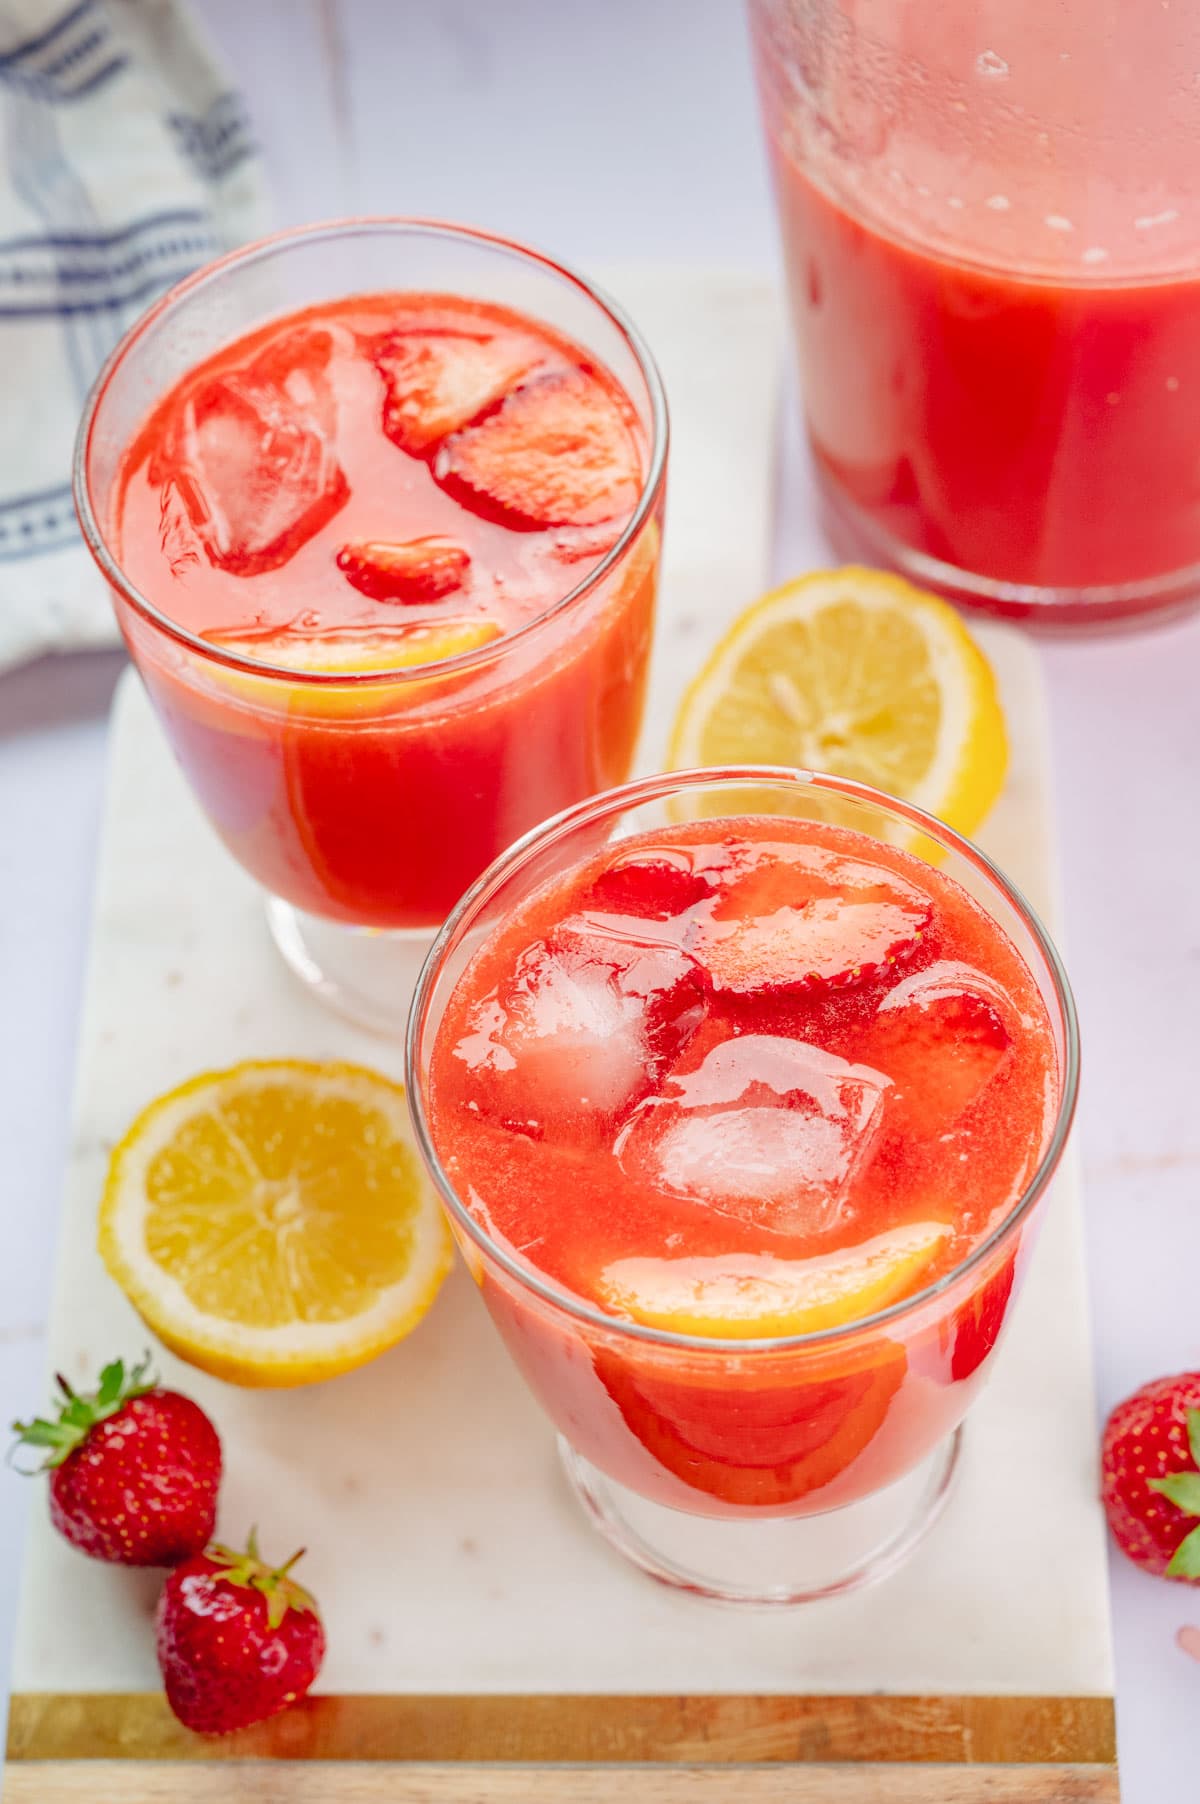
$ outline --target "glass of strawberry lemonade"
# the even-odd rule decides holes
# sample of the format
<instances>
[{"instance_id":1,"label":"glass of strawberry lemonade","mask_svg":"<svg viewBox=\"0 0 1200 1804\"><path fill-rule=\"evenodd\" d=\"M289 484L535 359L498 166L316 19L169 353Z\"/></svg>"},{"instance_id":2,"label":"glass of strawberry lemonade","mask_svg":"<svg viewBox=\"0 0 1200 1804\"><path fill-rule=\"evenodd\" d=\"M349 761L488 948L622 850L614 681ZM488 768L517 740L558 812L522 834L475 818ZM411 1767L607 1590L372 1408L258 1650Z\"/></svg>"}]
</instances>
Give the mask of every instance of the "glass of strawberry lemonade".
<instances>
[{"instance_id":1,"label":"glass of strawberry lemonade","mask_svg":"<svg viewBox=\"0 0 1200 1804\"><path fill-rule=\"evenodd\" d=\"M950 1489L966 1410L979 1389L1030 1251L1036 1208L1063 1150L1075 1102L1079 1050L1070 990L1055 949L1023 899L976 847L919 811L845 779L749 766L651 777L576 806L528 835L492 866L447 919L419 981L409 1025L408 1078L419 1138L466 1259L509 1351L556 1426L566 1471L594 1523L655 1578L722 1599L782 1604L838 1592L887 1573L931 1524Z\"/></svg>"},{"instance_id":2,"label":"glass of strawberry lemonade","mask_svg":"<svg viewBox=\"0 0 1200 1804\"><path fill-rule=\"evenodd\" d=\"M410 220L357 220L286 233L239 252L176 287L134 326L102 370L80 426L75 491L85 538L111 589L121 630L184 773L226 846L267 892L270 927L289 964L323 997L360 1020L385 1030L401 1025L416 959L457 896L510 841L551 812L627 777L639 728L656 590L667 442L664 394L650 355L629 321L584 281L537 253L479 231Z\"/></svg>"}]
</instances>

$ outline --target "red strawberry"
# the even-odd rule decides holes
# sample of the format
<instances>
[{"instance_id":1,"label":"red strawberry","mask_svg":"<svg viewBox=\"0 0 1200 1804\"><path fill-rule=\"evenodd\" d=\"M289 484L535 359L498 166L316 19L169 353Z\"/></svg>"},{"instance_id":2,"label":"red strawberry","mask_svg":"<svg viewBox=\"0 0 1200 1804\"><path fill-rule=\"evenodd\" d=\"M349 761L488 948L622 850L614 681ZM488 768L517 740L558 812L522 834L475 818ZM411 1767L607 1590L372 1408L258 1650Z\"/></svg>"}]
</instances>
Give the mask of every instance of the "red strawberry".
<instances>
[{"instance_id":1,"label":"red strawberry","mask_svg":"<svg viewBox=\"0 0 1200 1804\"><path fill-rule=\"evenodd\" d=\"M665 848L659 851L631 853L607 866L594 881L589 899L590 905L639 918L665 920L683 913L690 907L711 894L711 886L702 874L694 871L687 853Z\"/></svg>"},{"instance_id":2,"label":"red strawberry","mask_svg":"<svg viewBox=\"0 0 1200 1804\"><path fill-rule=\"evenodd\" d=\"M588 526L633 512L640 484L640 459L630 419L598 378L576 370L545 374L513 392L492 415L445 441L433 466L438 481L480 515L522 530L556 525Z\"/></svg>"},{"instance_id":3,"label":"red strawberry","mask_svg":"<svg viewBox=\"0 0 1200 1804\"><path fill-rule=\"evenodd\" d=\"M890 1124L920 1138L931 1138L948 1130L984 1089L1010 1055L1012 1040L999 1006L976 988L959 987L975 978L969 968L946 961L900 983L886 999L855 1056L874 1065L894 1081L888 1104ZM939 972L956 973L942 981Z\"/></svg>"},{"instance_id":4,"label":"red strawberry","mask_svg":"<svg viewBox=\"0 0 1200 1804\"><path fill-rule=\"evenodd\" d=\"M324 1631L314 1598L289 1576L301 1553L276 1569L260 1559L254 1531L244 1553L214 1544L173 1570L164 1587L157 1612L157 1654L168 1703L183 1725L202 1734L223 1734L269 1718L290 1707L307 1693L320 1670L325 1650Z\"/></svg>"},{"instance_id":5,"label":"red strawberry","mask_svg":"<svg viewBox=\"0 0 1200 1804\"><path fill-rule=\"evenodd\" d=\"M904 878L810 847L806 855L765 862L737 882L698 931L693 953L714 991L743 996L822 990L869 980L913 953L931 924L933 911L929 898Z\"/></svg>"},{"instance_id":6,"label":"red strawberry","mask_svg":"<svg viewBox=\"0 0 1200 1804\"><path fill-rule=\"evenodd\" d=\"M393 331L378 342L371 355L386 385L382 428L389 439L411 455L422 456L432 449L449 433L463 427L496 402L535 366L541 354L536 346L516 334L492 330L481 316L477 331L459 324L437 324L436 317Z\"/></svg>"},{"instance_id":7,"label":"red strawberry","mask_svg":"<svg viewBox=\"0 0 1200 1804\"><path fill-rule=\"evenodd\" d=\"M220 1440L206 1414L186 1396L159 1388L148 1374L148 1357L127 1376L122 1360L104 1367L96 1393L79 1396L60 1375L58 1382L64 1397L56 1420L41 1419L13 1424L19 1443L48 1450L42 1469L50 1473L50 1516L55 1527L76 1548L93 1558L135 1566L170 1566L203 1549L213 1532L222 1466Z\"/></svg>"},{"instance_id":8,"label":"red strawberry","mask_svg":"<svg viewBox=\"0 0 1200 1804\"><path fill-rule=\"evenodd\" d=\"M1200 1417L1200 1371L1153 1381L1116 1406L1107 1421L1102 1443L1102 1498L1112 1533L1122 1551L1145 1571L1200 1584Z\"/></svg>"},{"instance_id":9,"label":"red strawberry","mask_svg":"<svg viewBox=\"0 0 1200 1804\"><path fill-rule=\"evenodd\" d=\"M461 586L470 564L469 554L451 540L440 536L428 536L405 542L355 541L343 545L337 554L337 567L353 587L375 600L409 602L434 600Z\"/></svg>"}]
</instances>

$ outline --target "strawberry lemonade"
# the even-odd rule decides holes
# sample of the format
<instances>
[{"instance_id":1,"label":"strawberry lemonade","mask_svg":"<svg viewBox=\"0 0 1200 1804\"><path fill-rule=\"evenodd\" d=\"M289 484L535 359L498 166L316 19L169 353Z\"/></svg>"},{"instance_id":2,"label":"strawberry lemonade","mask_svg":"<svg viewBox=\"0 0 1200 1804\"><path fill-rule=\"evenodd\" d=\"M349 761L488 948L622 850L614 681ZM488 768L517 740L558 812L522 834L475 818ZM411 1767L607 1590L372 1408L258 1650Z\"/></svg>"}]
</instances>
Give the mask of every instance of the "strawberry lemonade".
<instances>
[{"instance_id":1,"label":"strawberry lemonade","mask_svg":"<svg viewBox=\"0 0 1200 1804\"><path fill-rule=\"evenodd\" d=\"M580 282L530 252L460 230L381 220L290 234L239 254L180 287L138 325L102 377L81 437L81 511L93 548L113 587L123 630L180 763L227 847L273 896L315 917L379 929L432 927L489 860L536 819L627 775L640 723L657 572L666 425L656 373L628 327ZM287 310L278 299L308 294L311 304Z\"/></svg>"},{"instance_id":2,"label":"strawberry lemonade","mask_svg":"<svg viewBox=\"0 0 1200 1804\"><path fill-rule=\"evenodd\" d=\"M535 884L475 948L440 1010L424 1076L429 1143L490 1306L515 1358L578 1454L619 1483L660 1503L704 1515L799 1515L829 1510L889 1484L947 1437L965 1410L1007 1314L1022 1237L1004 1232L1037 1187L1063 1108L1064 1058L1046 996L1007 929L946 870L847 825L751 814L665 823L609 846Z\"/></svg>"}]
</instances>

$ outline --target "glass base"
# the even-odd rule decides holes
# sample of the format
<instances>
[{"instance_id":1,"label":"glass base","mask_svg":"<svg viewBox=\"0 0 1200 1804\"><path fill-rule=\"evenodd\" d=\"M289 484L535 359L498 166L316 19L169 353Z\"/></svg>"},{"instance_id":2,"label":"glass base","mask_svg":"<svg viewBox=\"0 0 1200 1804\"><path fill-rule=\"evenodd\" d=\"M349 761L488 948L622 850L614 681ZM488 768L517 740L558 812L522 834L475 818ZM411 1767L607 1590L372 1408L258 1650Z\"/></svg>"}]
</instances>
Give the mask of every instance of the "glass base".
<instances>
[{"instance_id":1,"label":"glass base","mask_svg":"<svg viewBox=\"0 0 1200 1804\"><path fill-rule=\"evenodd\" d=\"M962 569L910 546L882 527L877 519L857 506L815 462L822 528L837 556L849 561L866 562L892 569L916 584L933 589L961 607L977 609L1047 631L1118 630L1158 624L1193 612L1200 604L1200 565L1136 582L1075 587L1004 582Z\"/></svg>"},{"instance_id":2,"label":"glass base","mask_svg":"<svg viewBox=\"0 0 1200 1804\"><path fill-rule=\"evenodd\" d=\"M795 1605L848 1593L887 1577L909 1556L937 1520L948 1501L960 1459L963 1431L961 1426L918 1467L898 1482L859 1501L815 1517L735 1521L696 1516L651 1502L601 1473L560 1436L559 1454L572 1489L599 1532L631 1562L660 1583L720 1602L761 1606Z\"/></svg>"},{"instance_id":3,"label":"glass base","mask_svg":"<svg viewBox=\"0 0 1200 1804\"><path fill-rule=\"evenodd\" d=\"M268 895L265 906L269 931L287 966L319 1001L362 1028L402 1042L413 992L437 928L386 930L355 927L306 913L279 898Z\"/></svg>"}]
</instances>

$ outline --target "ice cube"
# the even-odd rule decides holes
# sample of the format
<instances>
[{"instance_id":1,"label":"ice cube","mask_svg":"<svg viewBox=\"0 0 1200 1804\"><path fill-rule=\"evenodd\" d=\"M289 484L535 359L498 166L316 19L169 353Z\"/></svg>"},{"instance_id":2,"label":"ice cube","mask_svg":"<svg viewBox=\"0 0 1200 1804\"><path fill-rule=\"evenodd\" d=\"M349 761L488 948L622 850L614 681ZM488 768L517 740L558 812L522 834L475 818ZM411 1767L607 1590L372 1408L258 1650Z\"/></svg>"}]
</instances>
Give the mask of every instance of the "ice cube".
<instances>
[{"instance_id":1,"label":"ice cube","mask_svg":"<svg viewBox=\"0 0 1200 1804\"><path fill-rule=\"evenodd\" d=\"M849 1188L871 1152L881 1124L883 1098L890 1081L882 1073L800 1040L765 1034L748 1034L705 1044L697 1039L665 1079L658 1094L640 1102L614 1149L625 1172L632 1180L695 1202L766 1231L792 1235L824 1232L835 1224Z\"/></svg>"},{"instance_id":2,"label":"ice cube","mask_svg":"<svg viewBox=\"0 0 1200 1804\"><path fill-rule=\"evenodd\" d=\"M348 486L335 454L336 403L327 368L334 344L329 332L311 329L282 335L249 362L204 377L185 391L172 413L148 475L161 488L164 517L183 505L199 546L213 565L232 575L252 576L281 566L339 510L348 497Z\"/></svg>"},{"instance_id":3,"label":"ice cube","mask_svg":"<svg viewBox=\"0 0 1200 1804\"><path fill-rule=\"evenodd\" d=\"M533 944L519 959L511 980L474 1006L468 1031L454 1049L478 1081L475 1099L481 1111L528 1135L612 1140L614 1125L654 1084L680 1052L703 1013L688 958L677 948L663 943L604 936L602 928L582 918L561 925L550 939Z\"/></svg>"}]
</instances>

